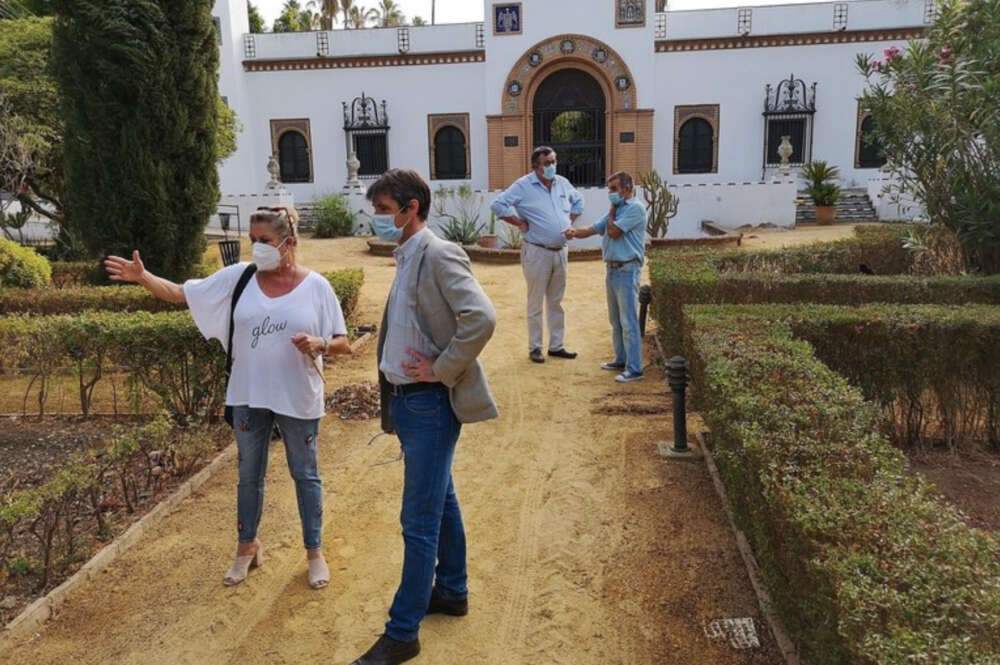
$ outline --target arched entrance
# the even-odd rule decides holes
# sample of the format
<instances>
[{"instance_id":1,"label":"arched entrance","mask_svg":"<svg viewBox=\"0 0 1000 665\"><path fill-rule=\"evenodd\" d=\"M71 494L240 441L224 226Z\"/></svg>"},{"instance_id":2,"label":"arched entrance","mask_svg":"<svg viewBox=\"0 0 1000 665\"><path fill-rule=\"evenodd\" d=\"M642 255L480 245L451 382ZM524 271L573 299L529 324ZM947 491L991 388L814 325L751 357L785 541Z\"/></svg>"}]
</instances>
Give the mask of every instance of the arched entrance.
<instances>
[{"instance_id":1,"label":"arched entrance","mask_svg":"<svg viewBox=\"0 0 1000 665\"><path fill-rule=\"evenodd\" d=\"M487 141L489 156L489 188L504 189L530 169L530 156L533 147L540 144L550 145L558 151L559 171L579 186L603 186L603 179L613 172L622 170L637 174L652 169L654 110L638 108L637 85L624 59L606 43L587 35L562 34L549 37L526 50L511 68L504 82L498 114L487 116Z\"/></svg>"},{"instance_id":2,"label":"arched entrance","mask_svg":"<svg viewBox=\"0 0 1000 665\"><path fill-rule=\"evenodd\" d=\"M556 151L558 159L558 173L569 179L574 186L600 186L604 184L606 158L607 106L604 90L591 75L579 69L568 68L555 71L540 83L533 100L533 145L549 145Z\"/></svg>"}]
</instances>

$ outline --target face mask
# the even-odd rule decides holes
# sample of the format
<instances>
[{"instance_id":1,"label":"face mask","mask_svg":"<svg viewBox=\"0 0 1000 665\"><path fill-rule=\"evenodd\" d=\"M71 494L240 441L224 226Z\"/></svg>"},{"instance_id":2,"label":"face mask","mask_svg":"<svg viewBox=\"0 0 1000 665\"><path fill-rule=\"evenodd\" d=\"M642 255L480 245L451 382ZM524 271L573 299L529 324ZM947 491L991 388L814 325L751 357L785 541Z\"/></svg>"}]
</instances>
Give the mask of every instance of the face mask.
<instances>
[{"instance_id":1,"label":"face mask","mask_svg":"<svg viewBox=\"0 0 1000 665\"><path fill-rule=\"evenodd\" d=\"M608 196L609 200L612 205L617 206L622 203L623 199L620 193L616 192L611 192Z\"/></svg>"},{"instance_id":2,"label":"face mask","mask_svg":"<svg viewBox=\"0 0 1000 665\"><path fill-rule=\"evenodd\" d=\"M258 270L265 271L273 270L279 267L281 260L281 255L279 249L286 241L282 241L277 247L264 242L255 242L252 247L253 263L257 265Z\"/></svg>"},{"instance_id":3,"label":"face mask","mask_svg":"<svg viewBox=\"0 0 1000 665\"><path fill-rule=\"evenodd\" d=\"M372 216L372 230L382 241L397 243L403 234L403 229L395 226L395 215L391 214L377 214Z\"/></svg>"},{"instance_id":4,"label":"face mask","mask_svg":"<svg viewBox=\"0 0 1000 665\"><path fill-rule=\"evenodd\" d=\"M552 180L556 176L557 168L557 164L552 164L544 167L543 173L544 177L548 180Z\"/></svg>"}]
</instances>

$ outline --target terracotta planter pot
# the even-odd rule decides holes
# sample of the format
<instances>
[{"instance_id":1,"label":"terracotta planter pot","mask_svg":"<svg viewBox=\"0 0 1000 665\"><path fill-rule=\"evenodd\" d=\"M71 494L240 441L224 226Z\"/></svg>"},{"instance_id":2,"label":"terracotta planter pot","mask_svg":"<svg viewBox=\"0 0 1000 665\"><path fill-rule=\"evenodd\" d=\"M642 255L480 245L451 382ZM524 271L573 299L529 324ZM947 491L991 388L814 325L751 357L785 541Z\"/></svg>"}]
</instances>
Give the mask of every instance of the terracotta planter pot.
<instances>
[{"instance_id":1,"label":"terracotta planter pot","mask_svg":"<svg viewBox=\"0 0 1000 665\"><path fill-rule=\"evenodd\" d=\"M815 206L815 217L818 224L823 225L832 225L836 216L836 206Z\"/></svg>"},{"instance_id":2,"label":"terracotta planter pot","mask_svg":"<svg viewBox=\"0 0 1000 665\"><path fill-rule=\"evenodd\" d=\"M499 236L494 234L484 234L479 237L478 244L480 247L494 249L499 247Z\"/></svg>"}]
</instances>

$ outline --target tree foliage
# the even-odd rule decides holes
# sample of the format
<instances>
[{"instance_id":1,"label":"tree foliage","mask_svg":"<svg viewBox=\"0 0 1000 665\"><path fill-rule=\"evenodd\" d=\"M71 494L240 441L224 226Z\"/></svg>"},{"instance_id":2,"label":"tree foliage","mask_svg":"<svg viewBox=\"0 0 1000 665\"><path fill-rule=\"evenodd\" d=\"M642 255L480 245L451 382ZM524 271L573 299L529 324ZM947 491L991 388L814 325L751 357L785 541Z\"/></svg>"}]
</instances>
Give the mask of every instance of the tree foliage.
<instances>
[{"instance_id":1,"label":"tree foliage","mask_svg":"<svg viewBox=\"0 0 1000 665\"><path fill-rule=\"evenodd\" d=\"M71 213L89 251L95 255L129 253L134 247L141 250L151 271L176 280L189 276L201 260L205 245L203 230L218 201L218 101L217 78L219 52L209 0L56 0L57 17L53 33L53 67L61 89L65 129L64 161Z\"/></svg>"},{"instance_id":2,"label":"tree foliage","mask_svg":"<svg viewBox=\"0 0 1000 665\"><path fill-rule=\"evenodd\" d=\"M256 5L248 1L249 28L251 33L262 33L267 31L266 25L264 19Z\"/></svg>"},{"instance_id":3,"label":"tree foliage","mask_svg":"<svg viewBox=\"0 0 1000 665\"><path fill-rule=\"evenodd\" d=\"M932 222L946 227L958 236L975 268L990 272L1000 272L1000 0L942 0L938 19L928 30L923 40L910 42L904 51L890 46L879 59L870 55L858 56L858 68L867 81L861 104L873 114L875 138L883 151L899 191L913 196L925 209Z\"/></svg>"}]
</instances>

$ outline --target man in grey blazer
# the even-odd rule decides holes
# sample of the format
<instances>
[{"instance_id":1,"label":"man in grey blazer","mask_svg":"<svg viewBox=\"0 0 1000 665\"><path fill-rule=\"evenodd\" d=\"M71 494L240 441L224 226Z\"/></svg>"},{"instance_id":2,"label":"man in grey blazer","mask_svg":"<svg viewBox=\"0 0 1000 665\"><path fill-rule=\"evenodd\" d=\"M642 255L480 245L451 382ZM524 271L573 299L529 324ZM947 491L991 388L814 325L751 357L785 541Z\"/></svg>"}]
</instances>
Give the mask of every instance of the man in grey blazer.
<instances>
[{"instance_id":1,"label":"man in grey blazer","mask_svg":"<svg viewBox=\"0 0 1000 665\"><path fill-rule=\"evenodd\" d=\"M403 576L391 607L384 635L352 665L396 665L414 657L421 651L418 636L420 621L428 612L461 616L467 614L466 555L464 527L451 476L452 460L462 424L497 418L498 413L478 357L494 332L496 311L473 275L468 258L459 246L439 239L425 224L431 196L428 186L415 171L391 169L366 192L374 207L373 229L382 239L399 243L394 252L397 270L383 317L377 353L380 381L383 431L399 435L405 464L401 519L404 542Z\"/></svg>"}]
</instances>

